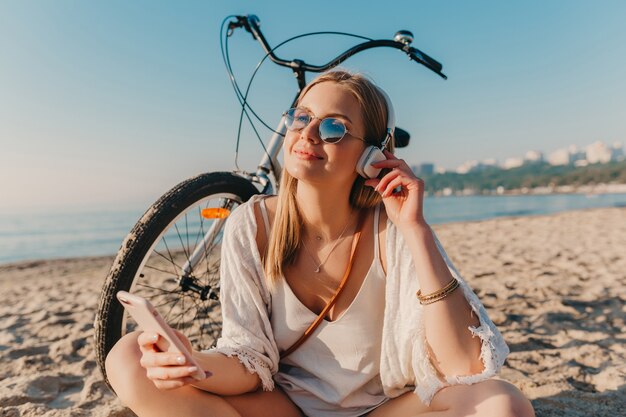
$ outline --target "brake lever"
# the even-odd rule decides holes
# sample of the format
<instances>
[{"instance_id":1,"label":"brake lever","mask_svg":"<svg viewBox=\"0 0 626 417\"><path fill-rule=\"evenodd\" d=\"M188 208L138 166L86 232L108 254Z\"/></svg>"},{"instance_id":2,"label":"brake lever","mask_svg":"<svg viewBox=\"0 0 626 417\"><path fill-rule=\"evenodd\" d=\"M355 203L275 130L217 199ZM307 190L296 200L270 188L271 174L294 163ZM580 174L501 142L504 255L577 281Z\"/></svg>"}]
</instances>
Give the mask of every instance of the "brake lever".
<instances>
[{"instance_id":1,"label":"brake lever","mask_svg":"<svg viewBox=\"0 0 626 417\"><path fill-rule=\"evenodd\" d=\"M228 25L227 35L229 38L233 34L235 29L239 28L243 28L252 35L253 39L256 39L254 34L250 27L248 20L248 16L241 16L236 16L237 21L230 21Z\"/></svg>"}]
</instances>

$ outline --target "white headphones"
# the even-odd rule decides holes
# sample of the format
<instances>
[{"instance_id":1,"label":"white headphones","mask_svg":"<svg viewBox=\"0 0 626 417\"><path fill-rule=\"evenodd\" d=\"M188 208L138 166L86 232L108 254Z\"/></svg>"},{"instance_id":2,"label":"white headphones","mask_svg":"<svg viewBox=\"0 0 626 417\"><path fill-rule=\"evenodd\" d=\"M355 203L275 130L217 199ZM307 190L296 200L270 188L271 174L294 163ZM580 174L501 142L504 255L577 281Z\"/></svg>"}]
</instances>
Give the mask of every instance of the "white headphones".
<instances>
[{"instance_id":1,"label":"white headphones","mask_svg":"<svg viewBox=\"0 0 626 417\"><path fill-rule=\"evenodd\" d=\"M372 163L382 161L387 159L384 154L383 151L394 136L395 126L395 115L393 106L390 97L381 88L377 87L384 97L387 105L387 126L385 139L383 141L380 148L373 146L367 147L357 163L356 170L363 178L376 178L382 169L371 166Z\"/></svg>"}]
</instances>

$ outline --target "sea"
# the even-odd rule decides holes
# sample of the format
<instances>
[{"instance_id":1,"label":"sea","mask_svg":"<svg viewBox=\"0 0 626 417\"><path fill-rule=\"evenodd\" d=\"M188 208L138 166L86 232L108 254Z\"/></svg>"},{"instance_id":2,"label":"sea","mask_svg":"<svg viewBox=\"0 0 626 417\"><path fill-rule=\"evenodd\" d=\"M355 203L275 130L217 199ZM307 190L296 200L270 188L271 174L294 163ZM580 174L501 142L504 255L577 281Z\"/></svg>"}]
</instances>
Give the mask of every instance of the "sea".
<instances>
[{"instance_id":1,"label":"sea","mask_svg":"<svg viewBox=\"0 0 626 417\"><path fill-rule=\"evenodd\" d=\"M19 261L77 257L114 255L118 250L123 239L147 208L136 207L136 209L80 210L55 210L8 212L0 214L0 265ZM508 216L531 216L575 210L604 207L626 207L626 194L550 194L544 195L465 196L426 197L424 201L424 211L427 222L432 225L454 222L475 221Z\"/></svg>"}]
</instances>

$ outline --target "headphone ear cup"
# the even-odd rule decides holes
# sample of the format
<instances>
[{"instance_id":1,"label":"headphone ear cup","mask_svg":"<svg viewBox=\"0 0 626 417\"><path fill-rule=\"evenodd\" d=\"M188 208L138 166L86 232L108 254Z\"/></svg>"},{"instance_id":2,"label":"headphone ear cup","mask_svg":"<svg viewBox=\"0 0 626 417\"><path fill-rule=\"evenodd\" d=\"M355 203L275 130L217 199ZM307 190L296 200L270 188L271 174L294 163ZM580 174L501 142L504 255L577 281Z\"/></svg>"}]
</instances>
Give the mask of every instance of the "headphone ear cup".
<instances>
[{"instance_id":1,"label":"headphone ear cup","mask_svg":"<svg viewBox=\"0 0 626 417\"><path fill-rule=\"evenodd\" d=\"M370 146L365 149L358 162L356 167L356 171L363 177L367 179L376 178L379 174L381 170L380 168L376 168L371 166L372 163L381 161L386 160L384 153L378 148L374 146Z\"/></svg>"}]
</instances>

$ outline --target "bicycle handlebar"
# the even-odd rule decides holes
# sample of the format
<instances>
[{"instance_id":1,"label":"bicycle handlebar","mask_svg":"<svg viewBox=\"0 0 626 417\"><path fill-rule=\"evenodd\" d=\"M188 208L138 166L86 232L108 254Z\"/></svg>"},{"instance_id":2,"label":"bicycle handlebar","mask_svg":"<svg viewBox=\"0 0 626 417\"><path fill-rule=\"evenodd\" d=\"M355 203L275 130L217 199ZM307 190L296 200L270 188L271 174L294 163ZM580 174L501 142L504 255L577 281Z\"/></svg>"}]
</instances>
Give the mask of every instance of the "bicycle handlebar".
<instances>
[{"instance_id":1,"label":"bicycle handlebar","mask_svg":"<svg viewBox=\"0 0 626 417\"><path fill-rule=\"evenodd\" d=\"M277 57L265 38L260 29L260 21L256 15L249 15L247 16L236 16L236 21L229 22L228 33L230 36L235 28L242 27L251 34L255 40L259 41L262 47L270 59L275 63L282 66L288 67L296 71L323 72L340 64L351 56L364 50L379 47L390 47L401 50L407 54L411 60L423 65L443 78L447 79L446 75L442 73L442 64L418 49L410 46L408 42L401 42L393 40L372 40L357 45L349 49L327 63L323 65L314 65L308 64L299 59L290 60L285 60Z\"/></svg>"}]
</instances>

